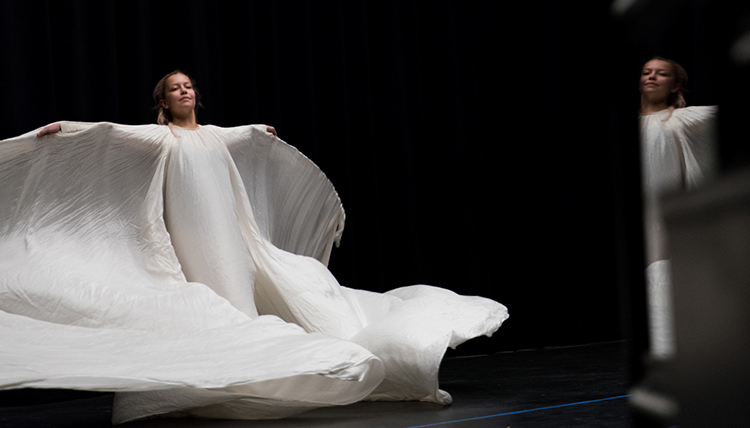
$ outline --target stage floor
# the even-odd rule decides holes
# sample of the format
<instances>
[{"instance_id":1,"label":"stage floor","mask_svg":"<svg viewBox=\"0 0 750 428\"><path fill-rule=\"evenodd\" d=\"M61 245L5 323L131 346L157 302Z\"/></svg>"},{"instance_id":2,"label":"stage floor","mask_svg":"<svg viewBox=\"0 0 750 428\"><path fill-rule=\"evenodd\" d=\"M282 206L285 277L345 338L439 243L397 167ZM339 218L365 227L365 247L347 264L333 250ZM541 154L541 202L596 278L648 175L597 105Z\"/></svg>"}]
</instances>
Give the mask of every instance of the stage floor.
<instances>
[{"instance_id":1,"label":"stage floor","mask_svg":"<svg viewBox=\"0 0 750 428\"><path fill-rule=\"evenodd\" d=\"M627 376L625 362L625 341L570 347L529 350L482 356L446 358L441 366L440 387L453 395L453 404L445 407L420 402L365 402L347 406L314 410L291 418L269 421L226 421L191 419L154 419L125 424L124 428L204 427L237 428L325 427L390 428L445 427L455 428L470 427L596 427L630 427L627 399ZM70 391L21 390L0 392L0 427L109 427L112 395Z\"/></svg>"}]
</instances>

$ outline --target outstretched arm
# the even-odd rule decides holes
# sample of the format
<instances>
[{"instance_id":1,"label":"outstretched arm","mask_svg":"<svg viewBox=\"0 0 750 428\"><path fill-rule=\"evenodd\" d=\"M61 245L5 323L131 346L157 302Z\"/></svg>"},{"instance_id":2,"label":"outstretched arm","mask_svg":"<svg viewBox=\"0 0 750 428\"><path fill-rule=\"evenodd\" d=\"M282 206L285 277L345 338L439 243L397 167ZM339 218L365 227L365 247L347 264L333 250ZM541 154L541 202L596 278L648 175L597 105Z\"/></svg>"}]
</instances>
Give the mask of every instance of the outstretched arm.
<instances>
[{"instance_id":1,"label":"outstretched arm","mask_svg":"<svg viewBox=\"0 0 750 428\"><path fill-rule=\"evenodd\" d=\"M49 134L54 134L61 131L62 127L61 122L57 122L52 124L45 127L37 133L37 137L42 137ZM272 126L266 126L266 131L277 137L277 130Z\"/></svg>"},{"instance_id":2,"label":"outstretched arm","mask_svg":"<svg viewBox=\"0 0 750 428\"><path fill-rule=\"evenodd\" d=\"M51 134L55 134L60 132L64 134L67 133L72 133L85 130L96 124L97 123L91 122L60 121L49 125L43 128L37 133L37 137L42 137Z\"/></svg>"}]
</instances>

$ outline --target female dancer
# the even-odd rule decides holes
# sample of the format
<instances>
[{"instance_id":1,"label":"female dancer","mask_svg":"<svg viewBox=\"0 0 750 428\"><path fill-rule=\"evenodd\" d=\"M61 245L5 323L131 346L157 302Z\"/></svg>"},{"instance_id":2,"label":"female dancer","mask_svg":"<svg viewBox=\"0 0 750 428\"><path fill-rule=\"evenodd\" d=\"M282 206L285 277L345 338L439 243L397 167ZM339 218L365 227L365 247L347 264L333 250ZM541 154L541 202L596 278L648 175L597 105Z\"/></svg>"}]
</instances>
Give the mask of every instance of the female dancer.
<instances>
[{"instance_id":1,"label":"female dancer","mask_svg":"<svg viewBox=\"0 0 750 428\"><path fill-rule=\"evenodd\" d=\"M714 150L716 106L686 107L684 96L687 74L682 66L674 61L656 56L643 66L640 79L641 107L641 148L645 205L644 221L647 265L646 270L651 331L651 352L655 358L668 358L674 353L670 284L669 257L664 222L659 205L659 198L666 192L692 189L716 171L716 159Z\"/></svg>"},{"instance_id":2,"label":"female dancer","mask_svg":"<svg viewBox=\"0 0 750 428\"><path fill-rule=\"evenodd\" d=\"M311 161L276 138L273 127L255 126L224 128L196 123L198 92L188 76L177 71L164 77L154 91L162 125L134 126L64 122L46 127L37 134L53 140L42 143L30 134L0 144L0 159L23 155L23 161L0 162L0 177L27 176L18 183L8 182L0 200L12 201L0 215L0 229L13 231L0 236L0 253L16 254L14 264L0 265L0 285L16 290L13 305L0 301L0 310L20 315L31 331L41 319L62 341L71 334L69 324L107 331L94 357L105 362L109 353L116 353L124 365L93 366L60 351L68 365L46 364L5 379L30 350L19 345L6 362L0 354L0 385L60 387L63 382L40 367L64 367L79 380L63 383L66 387L123 391L116 395L114 421L119 422L166 413L187 413L200 416L245 419L277 417L314 407L368 399L431 401L447 405L451 396L438 389L437 374L444 350L475 336L492 334L507 317L506 307L485 298L460 296L444 289L422 285L401 288L382 294L342 287L325 267L333 244L342 234L344 213L334 188ZM129 359L143 360L135 369ZM179 353L167 351L177 345ZM40 306L39 299L52 301Z\"/></svg>"}]
</instances>

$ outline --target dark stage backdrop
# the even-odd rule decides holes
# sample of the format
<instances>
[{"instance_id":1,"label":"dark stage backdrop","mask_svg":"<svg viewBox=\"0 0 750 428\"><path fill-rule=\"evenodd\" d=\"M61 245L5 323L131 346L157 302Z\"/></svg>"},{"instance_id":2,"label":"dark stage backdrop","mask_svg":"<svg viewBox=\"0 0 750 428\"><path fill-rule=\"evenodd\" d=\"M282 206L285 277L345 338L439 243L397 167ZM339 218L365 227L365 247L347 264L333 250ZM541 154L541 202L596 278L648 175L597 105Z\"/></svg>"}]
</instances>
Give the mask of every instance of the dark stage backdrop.
<instances>
[{"instance_id":1,"label":"dark stage backdrop","mask_svg":"<svg viewBox=\"0 0 750 428\"><path fill-rule=\"evenodd\" d=\"M624 63L606 1L337 1L19 1L0 2L0 138L8 138L58 120L107 121L129 124L153 123L151 90L158 79L175 68L186 71L197 81L205 108L198 113L199 122L225 126L259 123L274 124L282 138L314 160L335 184L348 214L342 246L333 253L330 268L343 285L379 291L421 282L498 300L509 307L511 317L492 339L477 340L458 348L469 354L622 339L617 255L622 221L633 221L639 213L637 151L635 134L640 64Z\"/></svg>"}]
</instances>

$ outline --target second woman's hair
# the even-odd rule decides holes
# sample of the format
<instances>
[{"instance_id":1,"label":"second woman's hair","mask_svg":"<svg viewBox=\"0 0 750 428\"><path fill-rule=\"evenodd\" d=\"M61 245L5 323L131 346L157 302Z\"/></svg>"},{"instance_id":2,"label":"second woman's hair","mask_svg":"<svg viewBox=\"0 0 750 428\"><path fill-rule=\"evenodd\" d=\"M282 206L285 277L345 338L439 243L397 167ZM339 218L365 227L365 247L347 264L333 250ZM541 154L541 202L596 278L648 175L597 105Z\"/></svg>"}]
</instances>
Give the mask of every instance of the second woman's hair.
<instances>
[{"instance_id":1,"label":"second woman's hair","mask_svg":"<svg viewBox=\"0 0 750 428\"><path fill-rule=\"evenodd\" d=\"M169 110L162 107L161 102L165 97L167 89L167 80L172 76L178 74L182 74L189 78L193 90L195 94L195 105L194 110L197 111L198 107L202 107L200 100L200 95L193 79L188 74L178 70L174 70L159 80L154 89L153 96L155 102L154 109L158 112L157 123L161 125L167 125L173 120L171 112Z\"/></svg>"}]
</instances>

